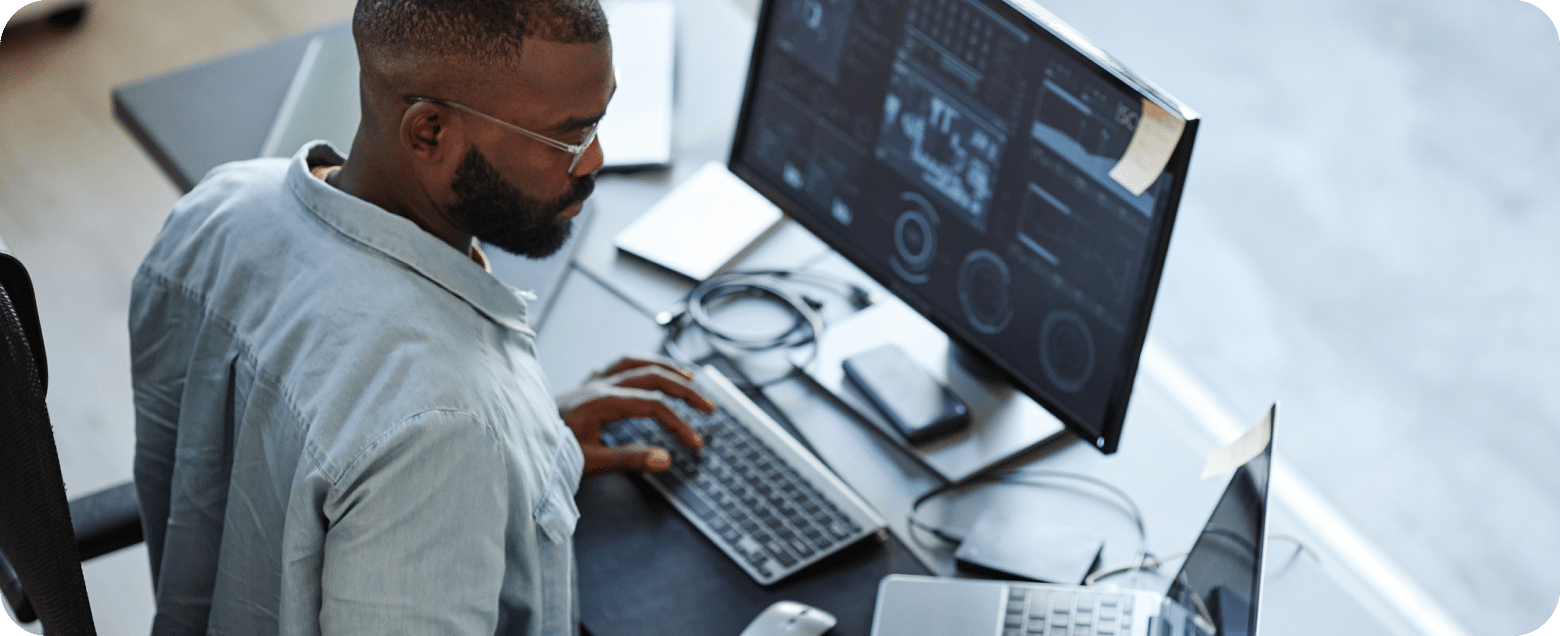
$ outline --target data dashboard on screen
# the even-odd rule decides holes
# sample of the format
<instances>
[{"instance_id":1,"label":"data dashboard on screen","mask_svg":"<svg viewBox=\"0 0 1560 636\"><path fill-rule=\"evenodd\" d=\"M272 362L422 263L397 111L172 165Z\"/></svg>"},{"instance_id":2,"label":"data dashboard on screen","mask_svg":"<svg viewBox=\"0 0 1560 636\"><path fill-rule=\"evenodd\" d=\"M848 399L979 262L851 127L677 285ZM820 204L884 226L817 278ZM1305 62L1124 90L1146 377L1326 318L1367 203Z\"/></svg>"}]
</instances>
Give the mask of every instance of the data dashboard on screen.
<instances>
[{"instance_id":1,"label":"data dashboard on screen","mask_svg":"<svg viewBox=\"0 0 1560 636\"><path fill-rule=\"evenodd\" d=\"M986 360L1083 438L1108 454L1116 448L1198 123L1195 113L1128 71L1036 4L997 0L767 0L761 9L752 65L730 162L730 169L948 333L953 340ZM1115 173L1128 159L1151 157L1157 142L1162 156L1137 193ZM1152 115L1180 126L1177 137L1148 135L1143 118Z\"/></svg>"}]
</instances>

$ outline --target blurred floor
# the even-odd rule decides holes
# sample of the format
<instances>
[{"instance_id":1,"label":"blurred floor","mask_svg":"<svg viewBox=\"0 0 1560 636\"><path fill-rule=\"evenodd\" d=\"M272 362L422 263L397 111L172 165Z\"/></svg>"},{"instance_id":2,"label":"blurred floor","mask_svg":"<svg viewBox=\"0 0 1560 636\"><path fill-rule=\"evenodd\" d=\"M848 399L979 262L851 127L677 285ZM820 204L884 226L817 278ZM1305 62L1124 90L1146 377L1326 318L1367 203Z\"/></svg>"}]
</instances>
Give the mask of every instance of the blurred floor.
<instances>
[{"instance_id":1,"label":"blurred floor","mask_svg":"<svg viewBox=\"0 0 1560 636\"><path fill-rule=\"evenodd\" d=\"M1560 205L1560 36L1540 9L1516 0L1389 0L1276 3L1221 0L1046 0L1043 4L1132 68L1201 112L1204 118L1150 336L1196 373L1234 413L1257 413L1274 398L1284 400L1285 454L1350 520L1477 635L1526 635L1551 615L1560 592L1560 404L1554 358L1560 351Z\"/></svg>"},{"instance_id":2,"label":"blurred floor","mask_svg":"<svg viewBox=\"0 0 1560 636\"><path fill-rule=\"evenodd\" d=\"M134 439L126 324L130 279L179 193L112 118L110 88L351 16L352 0L95 0L85 21L69 31L19 27L0 40L0 179L0 234L31 271L48 349L51 384L48 400L68 490L75 496L130 479ZM146 550L139 546L87 564L85 573L100 635L148 634L153 613Z\"/></svg>"},{"instance_id":3,"label":"blurred floor","mask_svg":"<svg viewBox=\"0 0 1560 636\"><path fill-rule=\"evenodd\" d=\"M1560 588L1560 472L1551 459L1560 448L1560 399L1552 390L1560 320L1560 252L1549 247L1560 238L1560 37L1539 9L1516 0L1328 0L1284 4L1222 0L1048 0L1045 5L1128 65L1202 113L1204 118L1150 336L1207 383L1234 414L1258 413L1276 397L1285 403L1285 451L1290 461L1383 550L1479 636L1524 635L1549 616ZM72 31L6 34L0 57L0 231L34 276L50 354L52 410L68 487L77 495L128 479L133 441L125 320L130 277L178 193L111 118L109 88L348 17L351 0L98 0L86 21ZM145 634L152 610L143 548L88 565L87 575L101 634Z\"/></svg>"}]
</instances>

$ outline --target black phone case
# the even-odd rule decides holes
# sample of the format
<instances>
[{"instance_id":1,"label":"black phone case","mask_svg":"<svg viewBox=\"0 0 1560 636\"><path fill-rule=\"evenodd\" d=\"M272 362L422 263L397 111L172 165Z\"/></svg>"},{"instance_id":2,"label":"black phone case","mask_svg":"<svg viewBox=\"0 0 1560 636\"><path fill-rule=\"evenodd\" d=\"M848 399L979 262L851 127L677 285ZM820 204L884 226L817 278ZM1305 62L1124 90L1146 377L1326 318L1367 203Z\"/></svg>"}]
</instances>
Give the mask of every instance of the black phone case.
<instances>
[{"instance_id":1,"label":"black phone case","mask_svg":"<svg viewBox=\"0 0 1560 636\"><path fill-rule=\"evenodd\" d=\"M897 356L905 359L900 364L916 373L924 375L928 384L937 387L942 397L942 408L939 415L927 422L910 422L875 388L873 379L866 376L861 368L852 361L866 356L881 355L876 349L845 360L842 365L846 378L857 390L861 392L878 413L883 417L912 444L923 444L960 430L968 423L969 416L967 407L960 398L902 353Z\"/></svg>"}]
</instances>

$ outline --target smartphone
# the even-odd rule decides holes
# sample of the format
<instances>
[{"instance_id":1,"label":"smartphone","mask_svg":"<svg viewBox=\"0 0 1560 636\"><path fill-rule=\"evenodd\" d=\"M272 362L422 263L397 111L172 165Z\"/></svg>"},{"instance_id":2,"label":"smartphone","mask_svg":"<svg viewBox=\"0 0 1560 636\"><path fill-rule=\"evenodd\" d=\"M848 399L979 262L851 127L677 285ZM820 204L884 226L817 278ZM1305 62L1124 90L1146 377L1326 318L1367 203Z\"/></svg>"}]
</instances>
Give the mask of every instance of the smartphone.
<instances>
[{"instance_id":1,"label":"smartphone","mask_svg":"<svg viewBox=\"0 0 1560 636\"><path fill-rule=\"evenodd\" d=\"M874 408L912 444L924 444L960 430L967 426L969 419L968 409L964 402L933 377L896 345L889 344L851 357L842 362L847 380L864 395Z\"/></svg>"}]
</instances>

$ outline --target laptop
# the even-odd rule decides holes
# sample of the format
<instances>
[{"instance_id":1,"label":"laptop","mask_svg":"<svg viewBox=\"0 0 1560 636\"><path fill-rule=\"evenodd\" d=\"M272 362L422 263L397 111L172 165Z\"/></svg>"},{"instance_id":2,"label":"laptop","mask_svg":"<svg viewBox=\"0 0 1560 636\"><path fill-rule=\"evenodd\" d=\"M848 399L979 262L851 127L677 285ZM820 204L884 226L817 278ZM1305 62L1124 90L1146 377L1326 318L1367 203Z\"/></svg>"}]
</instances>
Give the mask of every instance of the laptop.
<instances>
[{"instance_id":1,"label":"laptop","mask_svg":"<svg viewBox=\"0 0 1560 636\"><path fill-rule=\"evenodd\" d=\"M1094 636L1249 636L1256 634L1265 540L1272 443L1271 431L1278 413L1274 403L1264 422L1269 432L1267 444L1253 459L1239 467L1166 593L1082 586L899 575L888 575L880 583L871 634L877 636L1038 636L1087 634Z\"/></svg>"}]
</instances>

